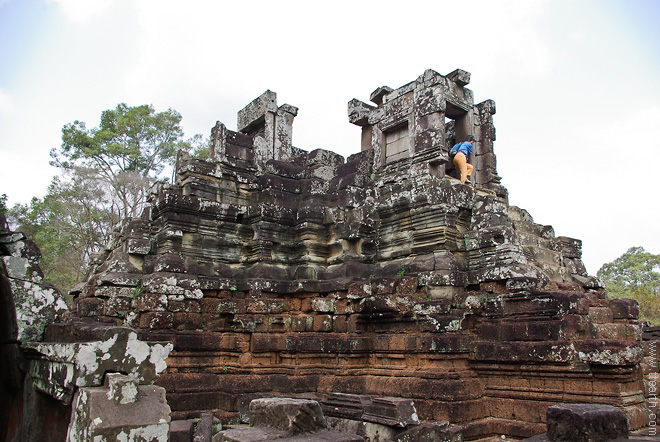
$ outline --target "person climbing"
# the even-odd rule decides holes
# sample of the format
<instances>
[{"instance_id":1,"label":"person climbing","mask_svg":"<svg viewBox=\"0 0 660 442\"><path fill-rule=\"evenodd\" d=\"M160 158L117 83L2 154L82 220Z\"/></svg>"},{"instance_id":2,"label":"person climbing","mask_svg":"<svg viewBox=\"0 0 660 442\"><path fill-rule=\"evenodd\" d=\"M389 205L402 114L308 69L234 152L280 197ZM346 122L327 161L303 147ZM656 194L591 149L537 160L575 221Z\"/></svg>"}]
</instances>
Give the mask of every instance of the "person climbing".
<instances>
[{"instance_id":1,"label":"person climbing","mask_svg":"<svg viewBox=\"0 0 660 442\"><path fill-rule=\"evenodd\" d=\"M473 166L467 162L467 155L473 153L472 145L477 142L476 141L473 135L467 135L466 140L453 146L451 150L452 152L456 152L453 159L453 163L460 171L460 179L463 184L467 183L470 184L469 178L473 171Z\"/></svg>"}]
</instances>

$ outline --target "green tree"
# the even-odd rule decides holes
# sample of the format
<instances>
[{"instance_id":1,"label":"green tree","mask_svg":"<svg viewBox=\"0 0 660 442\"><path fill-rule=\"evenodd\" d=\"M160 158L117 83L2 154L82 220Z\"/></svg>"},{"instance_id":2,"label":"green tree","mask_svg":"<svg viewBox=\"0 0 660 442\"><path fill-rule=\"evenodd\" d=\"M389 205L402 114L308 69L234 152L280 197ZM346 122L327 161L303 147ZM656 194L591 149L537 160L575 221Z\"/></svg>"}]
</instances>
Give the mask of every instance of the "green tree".
<instances>
[{"instance_id":1,"label":"green tree","mask_svg":"<svg viewBox=\"0 0 660 442\"><path fill-rule=\"evenodd\" d=\"M184 143L188 146L187 150L193 158L195 158L207 161L210 160L210 138L204 138L200 133L195 135Z\"/></svg>"},{"instance_id":2,"label":"green tree","mask_svg":"<svg viewBox=\"0 0 660 442\"><path fill-rule=\"evenodd\" d=\"M87 267L93 254L103 246L113 225L118 221L109 201L106 197L105 183L99 179L92 169L76 168L63 177L55 177L43 199L33 198L29 205L16 205L10 211L9 219L14 229L22 232L36 243L42 254L40 266L44 274L44 281L55 286L65 293L84 278Z\"/></svg>"},{"instance_id":3,"label":"green tree","mask_svg":"<svg viewBox=\"0 0 660 442\"><path fill-rule=\"evenodd\" d=\"M604 264L597 273L598 278L603 281L608 291L612 297L623 297L637 300L640 305L640 319L650 322L655 325L660 325L660 256L646 252L643 247L633 247L611 263Z\"/></svg>"},{"instance_id":4,"label":"green tree","mask_svg":"<svg viewBox=\"0 0 660 442\"><path fill-rule=\"evenodd\" d=\"M62 131L62 143L60 147L51 150L52 165L68 170L78 167L83 167L94 170L107 185L114 203L113 209L120 219L138 216L144 206L149 189L156 180L163 180L163 171L168 167L174 167L177 150L182 149L187 151L192 148L193 142L182 140L181 115L173 109L157 113L151 105L131 107L121 102L115 109L102 111L99 128L87 129L86 123L78 121L65 125Z\"/></svg>"},{"instance_id":5,"label":"green tree","mask_svg":"<svg viewBox=\"0 0 660 442\"><path fill-rule=\"evenodd\" d=\"M1 214L6 217L8 213L7 201L7 197L8 198L6 194L2 194L0 197L0 214Z\"/></svg>"},{"instance_id":6,"label":"green tree","mask_svg":"<svg viewBox=\"0 0 660 442\"><path fill-rule=\"evenodd\" d=\"M208 155L209 140L198 135L184 141L180 114L172 109L157 113L151 105L131 107L121 102L116 108L102 112L99 126L88 130L85 122L75 121L62 127L62 146L51 150L51 164L61 169L62 174L53 180L44 199L35 198L27 205L17 205L8 211L8 220L14 231L21 231L36 242L42 253L41 267L45 275L45 280L65 293L84 277L92 255L102 248L112 230L121 219L139 216L146 202L150 187L157 181L165 181L175 166L178 150L182 150L200 158Z\"/></svg>"}]
</instances>

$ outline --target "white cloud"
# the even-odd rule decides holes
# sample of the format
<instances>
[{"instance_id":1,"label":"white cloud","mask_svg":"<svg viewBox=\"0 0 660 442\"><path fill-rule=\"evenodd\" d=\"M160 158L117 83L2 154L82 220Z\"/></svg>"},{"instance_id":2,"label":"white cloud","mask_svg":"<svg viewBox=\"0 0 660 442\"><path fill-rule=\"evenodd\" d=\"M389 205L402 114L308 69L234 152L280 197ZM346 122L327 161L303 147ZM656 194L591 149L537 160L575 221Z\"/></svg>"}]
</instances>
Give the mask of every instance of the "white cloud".
<instances>
[{"instance_id":1,"label":"white cloud","mask_svg":"<svg viewBox=\"0 0 660 442\"><path fill-rule=\"evenodd\" d=\"M87 23L93 17L98 15L108 8L112 3L113 0L48 0L48 2L55 3L60 7L68 19L76 23Z\"/></svg>"},{"instance_id":2,"label":"white cloud","mask_svg":"<svg viewBox=\"0 0 660 442\"><path fill-rule=\"evenodd\" d=\"M234 129L236 111L267 89L277 91L279 104L288 103L301 108L294 127L294 143L303 149L324 148L348 155L359 151L359 130L347 123L346 104L352 98L367 100L371 91L382 85L398 87L412 80L430 67L445 75L457 67L471 71L477 81L515 74L544 73L552 59L551 52L535 26L542 18L548 1L501 1L435 2L411 0L403 8L400 2L382 1L317 3L293 0L284 4L264 1L214 3L193 0L185 3L162 0L141 0L136 7L140 31L135 43L140 52L139 61L125 72L126 92L140 102L159 100L155 107L173 106L184 115L184 126L193 112L207 120L192 130L206 135L217 118ZM475 88L478 94L489 94L487 90Z\"/></svg>"},{"instance_id":3,"label":"white cloud","mask_svg":"<svg viewBox=\"0 0 660 442\"><path fill-rule=\"evenodd\" d=\"M514 0L498 1L478 2L474 4L475 13L470 15L465 21L465 26L472 35L470 39L462 39L478 49L480 59L486 67L479 74L501 75L513 72L517 75L543 74L547 72L549 66L553 59L550 42L545 41L539 27L550 4L547 0L522 2ZM455 40L460 48L461 39Z\"/></svg>"}]
</instances>

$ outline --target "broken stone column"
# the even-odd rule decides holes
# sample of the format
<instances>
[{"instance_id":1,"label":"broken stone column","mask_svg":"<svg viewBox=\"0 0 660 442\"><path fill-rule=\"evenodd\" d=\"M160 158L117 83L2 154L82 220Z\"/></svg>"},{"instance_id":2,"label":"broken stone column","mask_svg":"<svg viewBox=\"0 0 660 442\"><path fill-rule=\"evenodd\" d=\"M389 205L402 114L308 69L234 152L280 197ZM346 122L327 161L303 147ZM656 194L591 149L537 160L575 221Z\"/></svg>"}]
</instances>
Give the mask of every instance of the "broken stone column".
<instances>
[{"instance_id":1,"label":"broken stone column","mask_svg":"<svg viewBox=\"0 0 660 442\"><path fill-rule=\"evenodd\" d=\"M80 388L75 396L72 417L67 435L67 442L97 442L126 441L167 442L169 435L170 409L166 401L164 388L150 385L139 386L136 378L116 373L106 374L106 381L104 387Z\"/></svg>"},{"instance_id":2,"label":"broken stone column","mask_svg":"<svg viewBox=\"0 0 660 442\"><path fill-rule=\"evenodd\" d=\"M226 126L222 123L218 121L212 129L211 133L210 146L210 159L215 162L219 162L223 161L226 155L226 135L227 131Z\"/></svg>"}]
</instances>

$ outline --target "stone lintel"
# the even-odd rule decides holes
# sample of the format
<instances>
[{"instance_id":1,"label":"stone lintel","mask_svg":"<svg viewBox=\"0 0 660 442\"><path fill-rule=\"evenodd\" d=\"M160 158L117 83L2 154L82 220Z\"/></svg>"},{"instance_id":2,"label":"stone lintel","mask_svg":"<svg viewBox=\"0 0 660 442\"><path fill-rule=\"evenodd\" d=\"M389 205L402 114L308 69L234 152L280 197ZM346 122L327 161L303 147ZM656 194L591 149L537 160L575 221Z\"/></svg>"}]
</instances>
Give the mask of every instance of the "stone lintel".
<instances>
[{"instance_id":1,"label":"stone lintel","mask_svg":"<svg viewBox=\"0 0 660 442\"><path fill-rule=\"evenodd\" d=\"M167 366L165 360L173 348L172 343L148 342L141 341L134 330L124 327L116 327L98 326L98 340L83 342L48 342L23 344L22 348L29 360L34 388L68 404L76 387L91 386L101 386L105 372L116 372L128 373L136 377L139 382L144 384L153 382ZM73 337L78 333L82 336L89 335L91 331L83 329L72 333ZM106 377L106 383L110 380Z\"/></svg>"}]
</instances>

